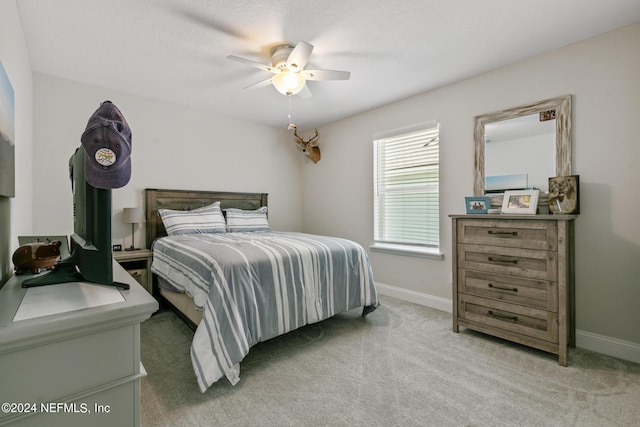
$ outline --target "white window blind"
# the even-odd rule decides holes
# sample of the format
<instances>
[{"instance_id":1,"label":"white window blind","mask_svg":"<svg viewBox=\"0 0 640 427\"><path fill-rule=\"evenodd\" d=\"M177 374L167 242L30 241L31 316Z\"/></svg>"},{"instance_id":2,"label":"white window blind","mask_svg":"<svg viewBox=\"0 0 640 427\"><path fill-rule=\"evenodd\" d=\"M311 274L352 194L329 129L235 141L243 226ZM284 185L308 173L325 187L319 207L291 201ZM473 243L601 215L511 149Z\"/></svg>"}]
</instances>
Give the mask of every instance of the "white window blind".
<instances>
[{"instance_id":1,"label":"white window blind","mask_svg":"<svg viewBox=\"0 0 640 427\"><path fill-rule=\"evenodd\" d=\"M439 129L437 125L418 130L374 139L374 242L379 243L419 246L434 248L439 248Z\"/></svg>"}]
</instances>

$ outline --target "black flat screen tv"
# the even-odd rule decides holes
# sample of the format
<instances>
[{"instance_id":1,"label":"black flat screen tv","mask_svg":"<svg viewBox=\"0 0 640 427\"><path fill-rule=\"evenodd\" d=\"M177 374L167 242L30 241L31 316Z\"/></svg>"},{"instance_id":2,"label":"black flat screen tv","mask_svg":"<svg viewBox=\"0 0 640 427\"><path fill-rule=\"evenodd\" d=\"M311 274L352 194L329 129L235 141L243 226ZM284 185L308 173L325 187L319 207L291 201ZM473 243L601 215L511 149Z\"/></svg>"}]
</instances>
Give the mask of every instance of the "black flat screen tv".
<instances>
[{"instance_id":1,"label":"black flat screen tv","mask_svg":"<svg viewBox=\"0 0 640 427\"><path fill-rule=\"evenodd\" d=\"M128 284L113 281L113 260L111 235L112 197L110 189L99 189L92 186L86 181L84 171L84 163L85 151L82 145L74 152L69 161L69 168L73 198L73 208L74 232L71 237L70 257L58 262L53 270L40 276L28 279L22 282L22 287L30 287L72 282L88 282L105 285L111 285L126 289L130 289Z\"/></svg>"}]
</instances>

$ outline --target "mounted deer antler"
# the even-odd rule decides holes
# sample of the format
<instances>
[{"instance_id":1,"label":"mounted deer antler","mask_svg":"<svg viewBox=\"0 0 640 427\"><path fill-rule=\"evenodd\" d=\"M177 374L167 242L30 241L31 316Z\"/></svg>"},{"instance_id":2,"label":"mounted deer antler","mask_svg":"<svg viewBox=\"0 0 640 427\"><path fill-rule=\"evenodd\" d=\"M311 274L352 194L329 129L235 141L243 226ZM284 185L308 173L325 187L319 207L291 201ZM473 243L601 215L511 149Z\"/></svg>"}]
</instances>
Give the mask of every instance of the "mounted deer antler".
<instances>
[{"instance_id":1,"label":"mounted deer antler","mask_svg":"<svg viewBox=\"0 0 640 427\"><path fill-rule=\"evenodd\" d=\"M296 143L301 146L303 153L315 163L316 163L321 159L321 155L320 150L318 146L318 139L319 135L317 129L314 129L315 135L307 140L306 141L297 134L297 128L294 127L294 135L296 139Z\"/></svg>"}]
</instances>

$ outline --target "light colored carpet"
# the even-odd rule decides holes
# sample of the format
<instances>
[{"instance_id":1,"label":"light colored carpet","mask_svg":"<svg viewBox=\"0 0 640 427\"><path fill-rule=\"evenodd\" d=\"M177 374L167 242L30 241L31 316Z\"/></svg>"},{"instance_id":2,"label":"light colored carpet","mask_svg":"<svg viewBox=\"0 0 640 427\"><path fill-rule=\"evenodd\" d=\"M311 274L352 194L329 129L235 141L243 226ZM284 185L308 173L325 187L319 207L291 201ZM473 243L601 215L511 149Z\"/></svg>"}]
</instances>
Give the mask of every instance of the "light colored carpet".
<instances>
[{"instance_id":1,"label":"light colored carpet","mask_svg":"<svg viewBox=\"0 0 640 427\"><path fill-rule=\"evenodd\" d=\"M556 356L463 329L458 335L451 331L451 314L383 296L382 306L365 318L360 318L360 310L355 310L256 345L241 364L241 380L234 388L224 377L203 394L199 392L189 357L189 349L192 332L172 312L162 312L143 323L141 329L142 361L149 375L142 380L142 426L500 426L640 426L640 365L580 349L570 349L568 368L558 366Z\"/></svg>"}]
</instances>

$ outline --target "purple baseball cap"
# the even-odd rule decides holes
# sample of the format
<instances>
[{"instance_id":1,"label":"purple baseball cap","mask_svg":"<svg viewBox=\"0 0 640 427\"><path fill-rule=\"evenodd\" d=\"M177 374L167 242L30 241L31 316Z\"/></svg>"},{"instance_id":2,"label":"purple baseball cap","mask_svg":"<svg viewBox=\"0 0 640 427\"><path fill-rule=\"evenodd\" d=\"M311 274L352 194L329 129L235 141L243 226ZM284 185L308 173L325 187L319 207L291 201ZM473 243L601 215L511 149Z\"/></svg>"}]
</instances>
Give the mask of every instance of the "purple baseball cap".
<instances>
[{"instance_id":1,"label":"purple baseball cap","mask_svg":"<svg viewBox=\"0 0 640 427\"><path fill-rule=\"evenodd\" d=\"M89 119L87 126L81 137L81 142L86 154L84 159L85 179L91 186L102 189L110 189L123 187L129 182L131 173L131 131L128 124L119 109L110 101L104 101Z\"/></svg>"}]
</instances>

